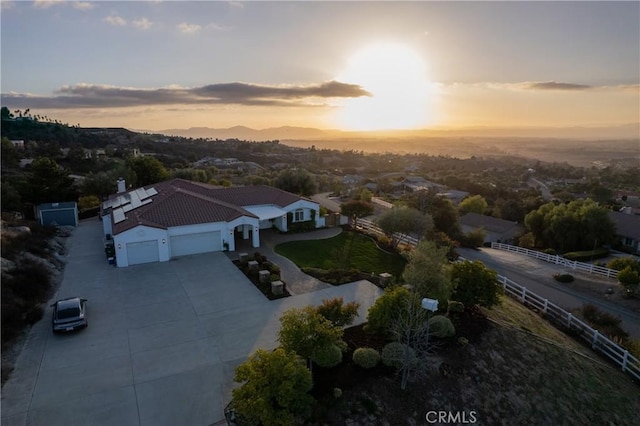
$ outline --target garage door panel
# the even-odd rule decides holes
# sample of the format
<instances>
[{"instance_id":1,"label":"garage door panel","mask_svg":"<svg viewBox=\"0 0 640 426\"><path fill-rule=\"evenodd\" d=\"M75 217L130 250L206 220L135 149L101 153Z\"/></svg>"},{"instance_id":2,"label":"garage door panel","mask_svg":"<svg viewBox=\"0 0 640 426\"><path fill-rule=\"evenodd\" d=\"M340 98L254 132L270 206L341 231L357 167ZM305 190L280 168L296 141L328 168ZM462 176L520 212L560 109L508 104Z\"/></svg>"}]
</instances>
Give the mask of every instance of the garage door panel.
<instances>
[{"instance_id":1,"label":"garage door panel","mask_svg":"<svg viewBox=\"0 0 640 426\"><path fill-rule=\"evenodd\" d=\"M127 250L128 264L131 265L155 262L159 261L158 240L148 240L150 241L135 242L126 244Z\"/></svg>"},{"instance_id":2,"label":"garage door panel","mask_svg":"<svg viewBox=\"0 0 640 426\"><path fill-rule=\"evenodd\" d=\"M222 251L221 238L221 232L219 231L173 236L170 238L171 248L171 256L173 257L218 251Z\"/></svg>"}]
</instances>

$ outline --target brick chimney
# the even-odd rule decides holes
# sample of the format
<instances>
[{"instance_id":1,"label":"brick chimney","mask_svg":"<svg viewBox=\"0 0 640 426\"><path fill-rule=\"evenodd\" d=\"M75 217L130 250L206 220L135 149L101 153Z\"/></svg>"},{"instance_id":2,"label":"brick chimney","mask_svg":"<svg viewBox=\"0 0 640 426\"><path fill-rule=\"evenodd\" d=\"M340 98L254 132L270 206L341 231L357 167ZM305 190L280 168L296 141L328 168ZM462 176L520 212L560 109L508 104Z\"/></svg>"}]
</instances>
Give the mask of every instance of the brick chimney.
<instances>
[{"instance_id":1,"label":"brick chimney","mask_svg":"<svg viewBox=\"0 0 640 426\"><path fill-rule=\"evenodd\" d=\"M117 182L117 192L120 193L126 192L126 185L125 180L121 177L120 177Z\"/></svg>"}]
</instances>

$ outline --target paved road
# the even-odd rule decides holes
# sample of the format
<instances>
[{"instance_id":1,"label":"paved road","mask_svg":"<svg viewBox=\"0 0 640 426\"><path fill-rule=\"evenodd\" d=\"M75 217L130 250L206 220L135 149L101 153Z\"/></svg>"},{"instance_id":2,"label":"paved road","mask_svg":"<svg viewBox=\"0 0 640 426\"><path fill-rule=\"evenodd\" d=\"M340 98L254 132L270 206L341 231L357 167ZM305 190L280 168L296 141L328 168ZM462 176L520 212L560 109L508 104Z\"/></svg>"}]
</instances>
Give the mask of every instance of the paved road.
<instances>
[{"instance_id":1,"label":"paved road","mask_svg":"<svg viewBox=\"0 0 640 426\"><path fill-rule=\"evenodd\" d=\"M469 260L479 260L502 275L525 287L529 290L568 310L579 308L586 304L592 304L603 310L620 317L622 321L623 328L628 331L631 337L640 338L640 315L628 309L617 305L605 299L575 291L557 282L552 278L553 274L560 272L569 272L585 282L596 281L603 286L603 294L606 287L617 285L614 280L573 271L569 271L561 266L548 263L515 253L494 249L484 248L480 250L458 249L460 255Z\"/></svg>"},{"instance_id":2,"label":"paved road","mask_svg":"<svg viewBox=\"0 0 640 426\"><path fill-rule=\"evenodd\" d=\"M325 193L321 193L311 196L311 199L331 211L336 212L341 212L341 203L337 201L334 197L330 197L331 192L327 192Z\"/></svg>"}]
</instances>

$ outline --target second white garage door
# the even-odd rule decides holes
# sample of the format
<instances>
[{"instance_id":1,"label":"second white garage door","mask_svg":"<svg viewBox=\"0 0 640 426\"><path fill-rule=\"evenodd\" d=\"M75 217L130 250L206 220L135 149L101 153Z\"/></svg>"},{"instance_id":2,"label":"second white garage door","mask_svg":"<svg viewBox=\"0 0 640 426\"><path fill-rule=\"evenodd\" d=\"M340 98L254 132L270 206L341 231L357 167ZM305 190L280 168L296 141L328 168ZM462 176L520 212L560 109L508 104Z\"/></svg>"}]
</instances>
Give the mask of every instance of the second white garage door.
<instances>
[{"instance_id":1,"label":"second white garage door","mask_svg":"<svg viewBox=\"0 0 640 426\"><path fill-rule=\"evenodd\" d=\"M175 236L170 237L171 257L218 251L222 251L221 236L220 230L219 231L212 232Z\"/></svg>"}]
</instances>

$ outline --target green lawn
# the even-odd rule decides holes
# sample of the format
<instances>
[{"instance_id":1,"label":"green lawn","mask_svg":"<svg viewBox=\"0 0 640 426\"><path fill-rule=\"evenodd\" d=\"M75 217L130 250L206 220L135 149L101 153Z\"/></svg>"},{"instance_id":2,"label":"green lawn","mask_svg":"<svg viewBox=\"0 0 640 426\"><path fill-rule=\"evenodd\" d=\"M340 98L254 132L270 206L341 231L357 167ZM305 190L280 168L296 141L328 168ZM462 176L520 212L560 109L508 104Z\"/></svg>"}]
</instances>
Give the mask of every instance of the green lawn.
<instances>
[{"instance_id":1,"label":"green lawn","mask_svg":"<svg viewBox=\"0 0 640 426\"><path fill-rule=\"evenodd\" d=\"M289 242L277 245L274 249L277 253L290 259L299 267L311 267L329 270L334 269L356 269L366 273L373 272L377 274L387 272L397 277L401 275L406 262L403 257L397 254L391 254L380 250L370 238L354 232L344 232L337 236L327 239Z\"/></svg>"}]
</instances>

